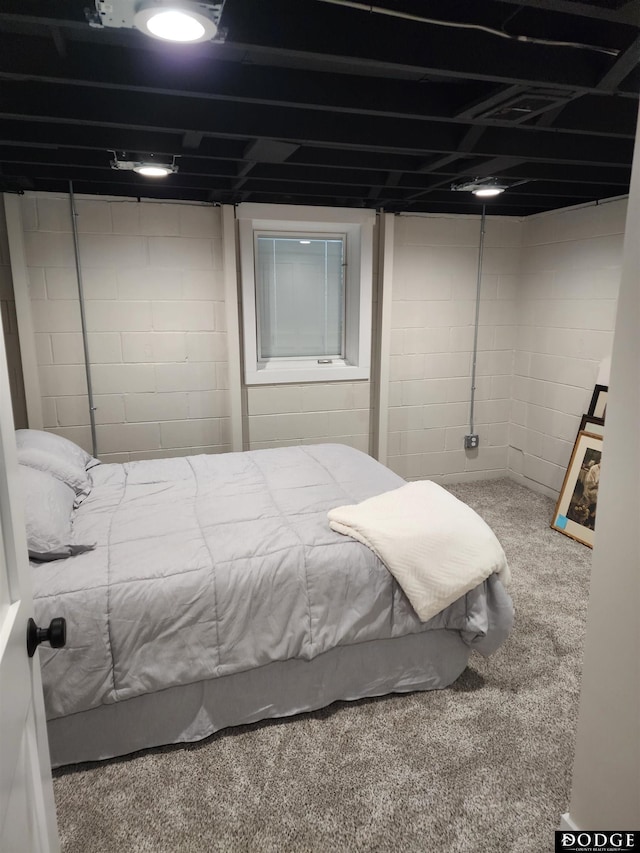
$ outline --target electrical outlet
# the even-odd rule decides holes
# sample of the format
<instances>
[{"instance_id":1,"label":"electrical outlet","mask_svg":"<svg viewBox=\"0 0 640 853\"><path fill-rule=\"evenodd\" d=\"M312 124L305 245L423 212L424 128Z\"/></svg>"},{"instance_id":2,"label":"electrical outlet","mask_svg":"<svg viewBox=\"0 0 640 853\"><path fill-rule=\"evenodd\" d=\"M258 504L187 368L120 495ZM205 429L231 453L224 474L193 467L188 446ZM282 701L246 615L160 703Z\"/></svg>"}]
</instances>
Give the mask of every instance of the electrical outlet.
<instances>
[{"instance_id":1,"label":"electrical outlet","mask_svg":"<svg viewBox=\"0 0 640 853\"><path fill-rule=\"evenodd\" d=\"M479 444L479 434L469 434L464 436L464 449L473 449L478 448Z\"/></svg>"}]
</instances>

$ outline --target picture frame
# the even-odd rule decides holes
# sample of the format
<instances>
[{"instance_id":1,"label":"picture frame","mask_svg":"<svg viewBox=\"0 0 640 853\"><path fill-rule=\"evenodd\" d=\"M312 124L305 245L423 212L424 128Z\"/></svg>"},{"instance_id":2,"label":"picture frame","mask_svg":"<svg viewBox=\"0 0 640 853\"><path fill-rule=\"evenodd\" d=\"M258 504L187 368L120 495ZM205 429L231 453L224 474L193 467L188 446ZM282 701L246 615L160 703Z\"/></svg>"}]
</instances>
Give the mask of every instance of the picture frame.
<instances>
[{"instance_id":1,"label":"picture frame","mask_svg":"<svg viewBox=\"0 0 640 853\"><path fill-rule=\"evenodd\" d=\"M595 435L604 436L604 418L600 417L591 416L587 414L583 414L578 432L585 431Z\"/></svg>"},{"instance_id":2,"label":"picture frame","mask_svg":"<svg viewBox=\"0 0 640 853\"><path fill-rule=\"evenodd\" d=\"M601 456L604 437L580 430L576 439L573 450L551 523L552 528L589 547L593 548Z\"/></svg>"},{"instance_id":3,"label":"picture frame","mask_svg":"<svg viewBox=\"0 0 640 853\"><path fill-rule=\"evenodd\" d=\"M606 410L608 391L608 386L606 385L596 384L593 393L587 415L605 419L606 414Z\"/></svg>"}]
</instances>

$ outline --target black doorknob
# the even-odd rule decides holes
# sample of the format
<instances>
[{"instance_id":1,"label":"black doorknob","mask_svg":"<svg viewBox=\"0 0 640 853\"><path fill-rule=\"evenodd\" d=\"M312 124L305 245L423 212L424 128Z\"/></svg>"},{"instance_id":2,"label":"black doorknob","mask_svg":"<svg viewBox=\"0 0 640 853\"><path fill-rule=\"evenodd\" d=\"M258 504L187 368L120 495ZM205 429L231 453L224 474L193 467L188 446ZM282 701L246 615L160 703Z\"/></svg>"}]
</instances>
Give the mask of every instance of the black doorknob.
<instances>
[{"instance_id":1,"label":"black doorknob","mask_svg":"<svg viewBox=\"0 0 640 853\"><path fill-rule=\"evenodd\" d=\"M66 620L60 616L51 620L49 628L45 629L38 627L32 618L28 619L27 632L27 649L29 658L34 656L37 646L42 642L48 642L52 648L60 648L65 646L66 642Z\"/></svg>"}]
</instances>

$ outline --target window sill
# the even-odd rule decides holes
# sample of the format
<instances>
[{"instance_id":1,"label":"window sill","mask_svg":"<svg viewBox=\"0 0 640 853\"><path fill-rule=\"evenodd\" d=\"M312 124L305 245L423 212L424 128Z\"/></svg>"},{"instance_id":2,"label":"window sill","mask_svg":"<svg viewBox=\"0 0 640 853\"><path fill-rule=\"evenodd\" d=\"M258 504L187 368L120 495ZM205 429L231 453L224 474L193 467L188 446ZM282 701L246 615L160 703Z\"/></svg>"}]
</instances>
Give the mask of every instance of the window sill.
<instances>
[{"instance_id":1,"label":"window sill","mask_svg":"<svg viewBox=\"0 0 640 853\"><path fill-rule=\"evenodd\" d=\"M335 361L331 364L301 363L299 365L269 364L260 365L255 369L246 368L246 385L322 382L364 380L368 380L370 372L369 366L353 365L340 361Z\"/></svg>"}]
</instances>

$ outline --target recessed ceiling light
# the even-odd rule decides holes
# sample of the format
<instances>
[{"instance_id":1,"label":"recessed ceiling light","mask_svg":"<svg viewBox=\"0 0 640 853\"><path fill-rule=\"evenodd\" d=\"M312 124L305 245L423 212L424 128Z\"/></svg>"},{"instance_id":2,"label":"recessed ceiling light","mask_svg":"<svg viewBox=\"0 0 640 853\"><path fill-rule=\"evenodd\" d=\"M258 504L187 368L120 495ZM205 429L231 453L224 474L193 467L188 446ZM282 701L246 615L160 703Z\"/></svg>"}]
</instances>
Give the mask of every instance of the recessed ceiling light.
<instances>
[{"instance_id":1,"label":"recessed ceiling light","mask_svg":"<svg viewBox=\"0 0 640 853\"><path fill-rule=\"evenodd\" d=\"M483 187L472 190L473 194L479 197L490 197L498 195L504 192L505 187Z\"/></svg>"},{"instance_id":2,"label":"recessed ceiling light","mask_svg":"<svg viewBox=\"0 0 640 853\"><path fill-rule=\"evenodd\" d=\"M155 2L144 2L137 10L133 19L134 25L145 34L161 40L192 44L213 39L217 32L217 26L201 4L176 0L175 4L162 4Z\"/></svg>"},{"instance_id":3,"label":"recessed ceiling light","mask_svg":"<svg viewBox=\"0 0 640 853\"><path fill-rule=\"evenodd\" d=\"M141 164L137 164L133 167L133 171L144 176L151 177L165 177L173 172L169 167L152 164L142 163Z\"/></svg>"},{"instance_id":4,"label":"recessed ceiling light","mask_svg":"<svg viewBox=\"0 0 640 853\"><path fill-rule=\"evenodd\" d=\"M309 244L312 242L309 240L299 240L300 244L305 244L303 245Z\"/></svg>"},{"instance_id":5,"label":"recessed ceiling light","mask_svg":"<svg viewBox=\"0 0 640 853\"><path fill-rule=\"evenodd\" d=\"M170 164L167 157L161 157L159 162L155 158L156 155L142 154L134 155L121 152L120 156L113 150L114 159L112 159L110 164L112 169L127 171L133 171L143 176L157 178L165 177L178 171L174 156Z\"/></svg>"},{"instance_id":6,"label":"recessed ceiling light","mask_svg":"<svg viewBox=\"0 0 640 853\"><path fill-rule=\"evenodd\" d=\"M451 191L462 191L470 192L479 197L489 197L496 196L508 189L508 186L495 177L484 177L471 179L459 184L451 184Z\"/></svg>"}]
</instances>

